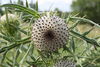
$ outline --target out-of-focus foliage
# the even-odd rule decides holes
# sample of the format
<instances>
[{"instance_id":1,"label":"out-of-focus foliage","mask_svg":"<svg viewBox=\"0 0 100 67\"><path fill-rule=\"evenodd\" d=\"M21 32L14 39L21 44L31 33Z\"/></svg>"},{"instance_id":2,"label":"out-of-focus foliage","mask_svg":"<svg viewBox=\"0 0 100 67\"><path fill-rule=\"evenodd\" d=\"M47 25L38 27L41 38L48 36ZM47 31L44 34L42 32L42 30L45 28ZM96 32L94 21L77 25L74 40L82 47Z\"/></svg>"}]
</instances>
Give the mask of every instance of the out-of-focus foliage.
<instances>
[{"instance_id":1,"label":"out-of-focus foliage","mask_svg":"<svg viewBox=\"0 0 100 67\"><path fill-rule=\"evenodd\" d=\"M2 9L0 9L0 15L4 14L3 13Z\"/></svg>"},{"instance_id":2,"label":"out-of-focus foliage","mask_svg":"<svg viewBox=\"0 0 100 67\"><path fill-rule=\"evenodd\" d=\"M93 49L90 53L90 55L87 54L88 58L83 61L83 67L100 67L100 53L97 52L100 52L100 50L96 51L93 51Z\"/></svg>"},{"instance_id":3,"label":"out-of-focus foliage","mask_svg":"<svg viewBox=\"0 0 100 67\"><path fill-rule=\"evenodd\" d=\"M67 16L68 18L69 12L62 12L59 8L55 8L55 10L54 10L59 17L60 15L60 17L65 19Z\"/></svg>"},{"instance_id":4,"label":"out-of-focus foliage","mask_svg":"<svg viewBox=\"0 0 100 67\"><path fill-rule=\"evenodd\" d=\"M13 14L9 14L1 16L0 21L0 29L1 27L0 31L1 33L5 33L5 36L11 37L10 36L15 39L18 39L19 41L20 37L20 33L18 31L17 27L19 27L20 23L20 19L18 19L18 16ZM8 18L9 21L7 21ZM9 17L6 17L7 16Z\"/></svg>"},{"instance_id":5,"label":"out-of-focus foliage","mask_svg":"<svg viewBox=\"0 0 100 67\"><path fill-rule=\"evenodd\" d=\"M23 5L24 5L23 1L22 0L18 0L18 4Z\"/></svg>"},{"instance_id":6,"label":"out-of-focus foliage","mask_svg":"<svg viewBox=\"0 0 100 67\"><path fill-rule=\"evenodd\" d=\"M79 13L80 16L84 16L85 14L86 18L87 18L99 24L100 24L100 0L77 0L73 1L72 5L72 9L75 13Z\"/></svg>"},{"instance_id":7,"label":"out-of-focus foliage","mask_svg":"<svg viewBox=\"0 0 100 67\"><path fill-rule=\"evenodd\" d=\"M0 10L0 15L3 15L3 11L1 7Z\"/></svg>"}]
</instances>

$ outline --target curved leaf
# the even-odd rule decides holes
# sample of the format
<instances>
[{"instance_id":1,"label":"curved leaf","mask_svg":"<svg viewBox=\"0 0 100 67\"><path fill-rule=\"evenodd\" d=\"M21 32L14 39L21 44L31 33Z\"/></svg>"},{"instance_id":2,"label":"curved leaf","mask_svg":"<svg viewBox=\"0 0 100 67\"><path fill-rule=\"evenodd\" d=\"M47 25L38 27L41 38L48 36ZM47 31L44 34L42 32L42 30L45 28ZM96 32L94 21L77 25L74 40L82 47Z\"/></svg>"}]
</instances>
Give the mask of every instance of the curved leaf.
<instances>
[{"instance_id":1,"label":"curved leaf","mask_svg":"<svg viewBox=\"0 0 100 67\"><path fill-rule=\"evenodd\" d=\"M36 11L23 6L15 4L3 4L5 5L1 5L0 7L11 7L16 8L24 12L26 12L32 15L37 18L41 17L40 16L38 12Z\"/></svg>"},{"instance_id":2,"label":"curved leaf","mask_svg":"<svg viewBox=\"0 0 100 67\"><path fill-rule=\"evenodd\" d=\"M92 21L84 18L76 17L70 17L70 19L83 21L94 24L96 26L100 28L100 25L95 23L95 22Z\"/></svg>"},{"instance_id":3,"label":"curved leaf","mask_svg":"<svg viewBox=\"0 0 100 67\"><path fill-rule=\"evenodd\" d=\"M100 43L99 45L94 39L87 38L87 37L76 32L72 30L70 30L70 32L79 37L86 41L86 42L100 47Z\"/></svg>"}]
</instances>

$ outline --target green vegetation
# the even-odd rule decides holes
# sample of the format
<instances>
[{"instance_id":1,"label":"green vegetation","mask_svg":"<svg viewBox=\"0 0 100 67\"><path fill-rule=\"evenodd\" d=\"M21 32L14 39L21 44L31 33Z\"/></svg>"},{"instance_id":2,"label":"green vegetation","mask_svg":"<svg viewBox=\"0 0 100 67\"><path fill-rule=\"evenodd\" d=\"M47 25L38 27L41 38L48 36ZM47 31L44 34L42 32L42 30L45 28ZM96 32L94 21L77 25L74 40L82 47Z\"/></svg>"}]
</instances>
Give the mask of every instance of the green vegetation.
<instances>
[{"instance_id":1,"label":"green vegetation","mask_svg":"<svg viewBox=\"0 0 100 67\"><path fill-rule=\"evenodd\" d=\"M54 14L54 13L66 21L66 25L67 23L69 27L69 35L70 33L68 44L67 42L66 47L60 49L56 52L49 53L45 53L37 50L34 45L34 43L31 38L32 36L32 27L35 21L42 16L43 16L47 13L48 14L48 12L39 12L38 9L38 3L37 1L35 5L31 10L29 7L28 0L26 0L26 4L25 6L20 5L20 0L19 1L17 4L8 4L0 5L0 8L5 8L5 11L3 11L3 16L5 13L6 18L3 18L7 20L2 23L1 18L0 18L0 67L31 67L29 66L38 67L52 67L57 61L58 60L63 58L66 59L73 61L77 66L78 67L100 67L100 34L97 33L96 36L90 37L88 36L91 32L95 33L100 30L100 25L99 25L92 21L91 20L79 17L78 17L75 15L69 15L71 14L64 15L64 13L50 12L49 12L50 14ZM85 31L79 30L79 23L80 23L83 22L90 23L94 25L94 27L91 26L91 28L87 28ZM19 19L13 18L14 19L9 19L9 13L14 15L18 16ZM4 29L6 29L7 30L3 30L4 27ZM96 29L96 30L93 29L97 28ZM0 14L2 15L1 12ZM1 27L3 27L2 29ZM14 10L11 10L12 9ZM6 25L8 26L5 26ZM13 33L14 32L16 33ZM91 35L92 36L92 33ZM17 37L19 38L16 38Z\"/></svg>"},{"instance_id":2,"label":"green vegetation","mask_svg":"<svg viewBox=\"0 0 100 67\"><path fill-rule=\"evenodd\" d=\"M75 13L79 13L80 14L78 15L83 17L85 14L86 18L87 18L95 22L96 23L100 24L100 0L91 0L93 1L89 0L75 0L74 2L73 0L72 7L72 8Z\"/></svg>"}]
</instances>

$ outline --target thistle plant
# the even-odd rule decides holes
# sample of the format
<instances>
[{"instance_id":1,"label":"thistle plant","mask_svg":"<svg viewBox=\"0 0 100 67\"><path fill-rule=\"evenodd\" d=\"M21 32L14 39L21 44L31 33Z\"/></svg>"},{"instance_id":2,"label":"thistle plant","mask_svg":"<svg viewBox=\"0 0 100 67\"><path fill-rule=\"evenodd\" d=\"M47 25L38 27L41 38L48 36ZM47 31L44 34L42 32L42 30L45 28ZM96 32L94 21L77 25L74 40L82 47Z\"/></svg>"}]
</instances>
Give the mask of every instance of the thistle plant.
<instances>
[{"instance_id":1,"label":"thistle plant","mask_svg":"<svg viewBox=\"0 0 100 67\"><path fill-rule=\"evenodd\" d=\"M37 20L36 21L33 25L32 34L32 38L34 43L39 50L48 51L55 51L59 49L59 48L63 48L65 45L66 47L66 45L68 38L69 35L68 30L67 24L64 22L64 20L56 16L46 16L42 17Z\"/></svg>"},{"instance_id":2,"label":"thistle plant","mask_svg":"<svg viewBox=\"0 0 100 67\"><path fill-rule=\"evenodd\" d=\"M76 67L76 64L73 62L68 60L62 59L61 59L52 67Z\"/></svg>"},{"instance_id":3,"label":"thistle plant","mask_svg":"<svg viewBox=\"0 0 100 67\"><path fill-rule=\"evenodd\" d=\"M18 39L20 34L19 33L17 27L19 27L20 23L20 21L17 15L11 14L6 14L8 15L4 14L6 15L1 16L0 21L0 26L1 30L0 28L1 33L5 34L5 36L14 37ZM7 20L8 18L8 22ZM8 16L8 17L7 18L7 16Z\"/></svg>"},{"instance_id":4,"label":"thistle plant","mask_svg":"<svg viewBox=\"0 0 100 67\"><path fill-rule=\"evenodd\" d=\"M55 14L52 12L49 13L53 15L45 15L44 17L44 11L43 13L38 11L38 1L36 2L35 9L30 9L29 6L28 1L26 0L26 7L24 6L19 5L15 4L8 4L0 5L0 7L7 7L14 8L16 13L20 15L22 17L26 18L25 20L26 22L28 18L29 19L27 23L18 22L20 21L18 17L16 15L12 14L7 14L1 17L0 20L0 66L3 67L26 67L30 66L37 67L52 67L50 66L57 67L89 67L87 66L93 67L93 65L96 67L100 67L100 63L99 60L100 58L98 53L100 52L100 37L92 38L87 37L86 35L88 35L91 31L92 29L85 31L87 32L80 33L77 29L77 25L82 22L92 23L94 25L99 28L100 28L100 25L99 25L88 19L83 18L69 15L69 16L63 18L60 16L54 15ZM64 56L65 57L74 61L75 61L75 63L71 61L67 60L63 60ZM21 35L19 39L14 37L19 37L19 35L17 35L17 31ZM42 51L45 51L50 54L48 55L44 53L43 55ZM71 23L72 21L72 26L71 24L69 28L69 23ZM25 15L23 15L24 13L22 12L25 12ZM62 17L64 15L63 13ZM23 20L23 18L20 19ZM13 40L13 41L11 41L11 39ZM97 51L96 52L96 53L93 52ZM40 16L43 15L42 17ZM57 53L55 52L58 51ZM91 58L91 63L90 61ZM13 11L12 13L14 13ZM16 38L14 40L13 39ZM89 66L88 64L89 62ZM62 60L59 60L60 59ZM54 63L55 62L57 63Z\"/></svg>"}]
</instances>

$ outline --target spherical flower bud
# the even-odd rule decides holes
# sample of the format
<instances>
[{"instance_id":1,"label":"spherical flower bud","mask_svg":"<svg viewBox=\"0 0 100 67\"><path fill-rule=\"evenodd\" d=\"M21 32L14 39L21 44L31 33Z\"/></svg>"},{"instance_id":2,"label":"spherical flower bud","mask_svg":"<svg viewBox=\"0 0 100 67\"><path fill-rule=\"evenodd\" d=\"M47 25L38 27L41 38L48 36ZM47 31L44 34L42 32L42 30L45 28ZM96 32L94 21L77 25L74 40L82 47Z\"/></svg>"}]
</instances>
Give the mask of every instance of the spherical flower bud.
<instances>
[{"instance_id":1,"label":"spherical flower bud","mask_svg":"<svg viewBox=\"0 0 100 67\"><path fill-rule=\"evenodd\" d=\"M72 62L67 60L60 60L52 67L76 67L75 63Z\"/></svg>"},{"instance_id":2,"label":"spherical flower bud","mask_svg":"<svg viewBox=\"0 0 100 67\"><path fill-rule=\"evenodd\" d=\"M67 25L64 21L64 20L56 16L50 16L52 17L48 16L44 16L40 18L33 24L32 34L32 38L37 49L38 48L41 52L42 50L45 51L55 51L59 49L59 48L63 48L66 44L68 39L68 29Z\"/></svg>"},{"instance_id":3,"label":"spherical flower bud","mask_svg":"<svg viewBox=\"0 0 100 67\"><path fill-rule=\"evenodd\" d=\"M17 33L18 31L17 27L19 26L20 22L20 21L17 15L13 14L6 14L8 15L8 19L7 21L7 16L5 15L1 16L0 19L0 32L4 33L8 36L14 36L12 37L17 36L15 35L19 33Z\"/></svg>"}]
</instances>

